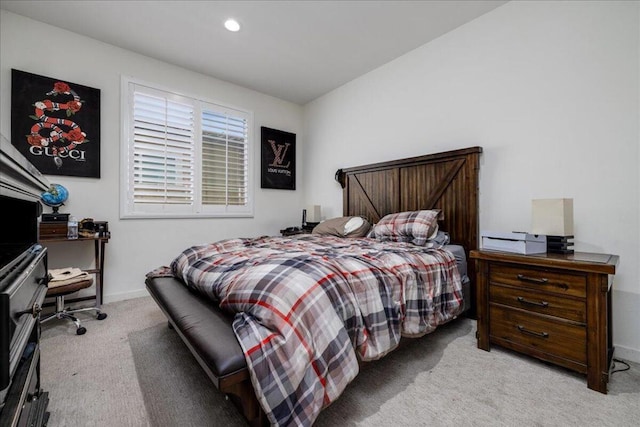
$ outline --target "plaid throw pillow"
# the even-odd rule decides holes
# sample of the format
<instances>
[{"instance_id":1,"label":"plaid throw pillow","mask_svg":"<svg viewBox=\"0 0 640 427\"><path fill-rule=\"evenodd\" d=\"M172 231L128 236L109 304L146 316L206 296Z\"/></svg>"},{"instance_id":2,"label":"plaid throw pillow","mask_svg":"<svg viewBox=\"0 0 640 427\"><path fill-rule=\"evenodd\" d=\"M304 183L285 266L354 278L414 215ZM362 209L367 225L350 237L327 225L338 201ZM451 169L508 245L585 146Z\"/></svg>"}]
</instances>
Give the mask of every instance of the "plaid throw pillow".
<instances>
[{"instance_id":1,"label":"plaid throw pillow","mask_svg":"<svg viewBox=\"0 0 640 427\"><path fill-rule=\"evenodd\" d=\"M373 231L375 238L382 242L386 241L409 242L421 246L425 245L428 240L436 235L438 230L438 225L437 221L440 211L438 210L421 210L417 211L401 212L387 215L380 220L375 226Z\"/></svg>"}]
</instances>

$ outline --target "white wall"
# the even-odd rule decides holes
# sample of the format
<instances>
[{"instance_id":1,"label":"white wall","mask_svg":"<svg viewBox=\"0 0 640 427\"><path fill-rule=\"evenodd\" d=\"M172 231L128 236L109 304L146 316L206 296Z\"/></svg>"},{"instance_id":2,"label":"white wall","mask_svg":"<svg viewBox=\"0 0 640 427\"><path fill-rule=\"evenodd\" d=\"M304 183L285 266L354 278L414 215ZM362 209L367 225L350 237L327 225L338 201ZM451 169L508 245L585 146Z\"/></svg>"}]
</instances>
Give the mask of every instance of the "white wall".
<instances>
[{"instance_id":1,"label":"white wall","mask_svg":"<svg viewBox=\"0 0 640 427\"><path fill-rule=\"evenodd\" d=\"M284 226L300 224L302 204L302 191L260 190L258 167L260 160L259 139L261 125L297 133L297 158L302 159L302 107L265 95L99 42L56 27L49 26L2 10L0 16L0 129L8 138L10 134L10 101L12 68L101 89L101 179L95 179L55 176L48 176L49 181L64 184L70 191L69 202L60 210L81 218L87 217L108 221L113 236L106 249L105 302L146 294L144 287L145 273L163 264L168 264L180 251L193 244L233 237L275 234ZM252 111L254 115L254 159L255 217L245 219L119 220L120 102L120 87L122 74ZM93 261L93 246L89 243L50 245L50 263L52 267L83 266ZM302 185L299 177L296 189Z\"/></svg>"},{"instance_id":2,"label":"white wall","mask_svg":"<svg viewBox=\"0 0 640 427\"><path fill-rule=\"evenodd\" d=\"M342 214L340 185L327 178L340 168L477 145L484 147L481 163L480 196L480 229L529 230L531 199L565 197L574 198L576 250L620 254L614 293L614 339L616 355L640 362L640 330L637 315L640 306L639 257L639 182L639 15L637 2L516 2L511 2L347 84L305 106L304 193L308 203L321 204L327 217Z\"/></svg>"}]
</instances>

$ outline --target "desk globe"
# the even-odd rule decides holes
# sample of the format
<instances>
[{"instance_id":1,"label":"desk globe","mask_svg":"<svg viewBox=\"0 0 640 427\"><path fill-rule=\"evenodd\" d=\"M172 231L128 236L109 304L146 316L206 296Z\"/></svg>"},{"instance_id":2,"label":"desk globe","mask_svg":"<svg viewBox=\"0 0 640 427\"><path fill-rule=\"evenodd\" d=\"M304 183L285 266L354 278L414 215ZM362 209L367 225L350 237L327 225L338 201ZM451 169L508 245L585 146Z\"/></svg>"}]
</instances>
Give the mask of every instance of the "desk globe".
<instances>
[{"instance_id":1,"label":"desk globe","mask_svg":"<svg viewBox=\"0 0 640 427\"><path fill-rule=\"evenodd\" d=\"M53 213L57 214L60 206L64 205L64 203L68 198L69 193L67 189L63 186L59 184L51 184L50 188L46 191L41 194L40 198L43 203L53 209Z\"/></svg>"}]
</instances>

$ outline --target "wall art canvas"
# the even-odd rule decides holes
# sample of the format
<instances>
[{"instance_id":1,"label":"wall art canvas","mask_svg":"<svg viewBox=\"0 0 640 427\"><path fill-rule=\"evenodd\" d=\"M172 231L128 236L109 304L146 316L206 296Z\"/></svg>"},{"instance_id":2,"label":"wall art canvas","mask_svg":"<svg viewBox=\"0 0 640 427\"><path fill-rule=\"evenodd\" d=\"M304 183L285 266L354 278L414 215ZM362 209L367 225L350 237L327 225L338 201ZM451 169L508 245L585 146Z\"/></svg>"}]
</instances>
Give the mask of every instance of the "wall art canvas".
<instances>
[{"instance_id":1,"label":"wall art canvas","mask_svg":"<svg viewBox=\"0 0 640 427\"><path fill-rule=\"evenodd\" d=\"M47 77L13 69L12 73L11 114L11 142L42 174L100 178L100 90L60 79Z\"/></svg>"},{"instance_id":2,"label":"wall art canvas","mask_svg":"<svg viewBox=\"0 0 640 427\"><path fill-rule=\"evenodd\" d=\"M265 188L295 190L296 184L296 153L295 149L296 141L296 134L265 127L261 127L261 188Z\"/></svg>"}]
</instances>

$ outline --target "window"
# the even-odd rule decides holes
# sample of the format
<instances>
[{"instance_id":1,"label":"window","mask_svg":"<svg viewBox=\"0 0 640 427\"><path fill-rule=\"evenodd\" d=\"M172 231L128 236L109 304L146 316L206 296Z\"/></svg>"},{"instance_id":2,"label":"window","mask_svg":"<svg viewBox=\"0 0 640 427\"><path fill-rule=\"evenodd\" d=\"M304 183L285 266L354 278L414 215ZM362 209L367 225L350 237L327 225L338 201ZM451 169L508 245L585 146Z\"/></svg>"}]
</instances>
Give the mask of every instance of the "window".
<instances>
[{"instance_id":1,"label":"window","mask_svg":"<svg viewBox=\"0 0 640 427\"><path fill-rule=\"evenodd\" d=\"M121 218L187 217L194 216L249 216L253 215L250 172L251 168L249 143L252 113L173 93L131 80L123 79L124 119L123 134L123 168L127 173L121 188L122 199Z\"/></svg>"}]
</instances>

